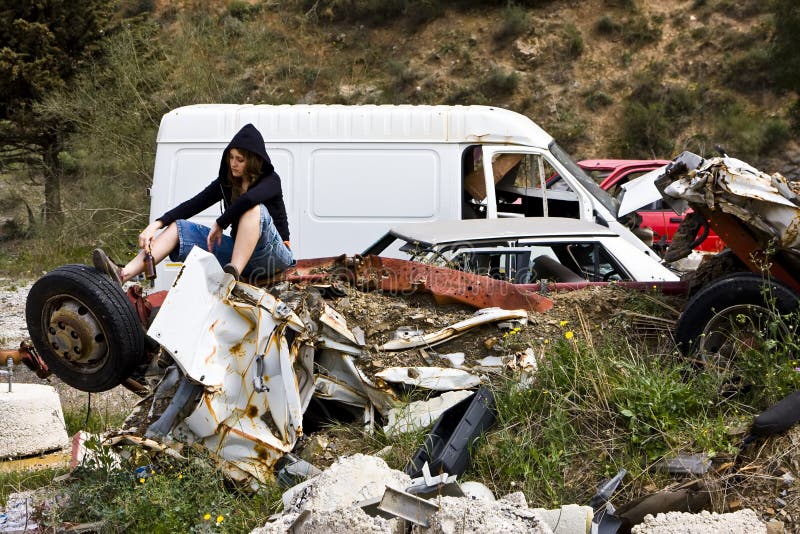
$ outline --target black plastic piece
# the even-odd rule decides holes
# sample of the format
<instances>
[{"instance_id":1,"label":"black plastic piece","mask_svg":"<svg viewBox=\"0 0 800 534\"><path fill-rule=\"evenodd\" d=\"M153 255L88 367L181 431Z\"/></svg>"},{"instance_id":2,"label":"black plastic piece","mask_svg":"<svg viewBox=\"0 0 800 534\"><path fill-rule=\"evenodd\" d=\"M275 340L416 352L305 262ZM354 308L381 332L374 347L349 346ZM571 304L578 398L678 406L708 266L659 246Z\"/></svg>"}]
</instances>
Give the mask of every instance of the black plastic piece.
<instances>
[{"instance_id":1,"label":"black plastic piece","mask_svg":"<svg viewBox=\"0 0 800 534\"><path fill-rule=\"evenodd\" d=\"M422 467L426 461L432 474L446 473L450 475L462 475L468 466L470 445L495 422L495 410L494 397L488 388L480 388L475 393L443 412L431 431L404 471L414 479L422 475Z\"/></svg>"},{"instance_id":2,"label":"black plastic piece","mask_svg":"<svg viewBox=\"0 0 800 534\"><path fill-rule=\"evenodd\" d=\"M755 417L750 430L750 435L754 437L762 437L781 433L787 430L792 426L800 421L800 391L795 391L768 409L764 411Z\"/></svg>"}]
</instances>

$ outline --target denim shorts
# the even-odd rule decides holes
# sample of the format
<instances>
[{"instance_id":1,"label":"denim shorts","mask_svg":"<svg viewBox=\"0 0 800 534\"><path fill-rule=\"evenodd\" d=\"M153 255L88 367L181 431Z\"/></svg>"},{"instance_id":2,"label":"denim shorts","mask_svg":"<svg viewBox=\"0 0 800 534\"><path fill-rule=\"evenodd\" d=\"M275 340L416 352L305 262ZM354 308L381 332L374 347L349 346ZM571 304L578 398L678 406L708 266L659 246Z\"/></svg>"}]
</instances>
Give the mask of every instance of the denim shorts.
<instances>
[{"instance_id":1,"label":"denim shorts","mask_svg":"<svg viewBox=\"0 0 800 534\"><path fill-rule=\"evenodd\" d=\"M241 274L243 279L254 280L283 270L295 264L292 252L283 242L266 207L261 204L260 235L250 259ZM207 251L207 239L211 228L189 221L180 219L175 221L178 231L179 245L168 255L172 261L184 261L194 245ZM222 242L214 247L213 254L222 266L231 261L234 244L234 239L230 236L222 234Z\"/></svg>"}]
</instances>

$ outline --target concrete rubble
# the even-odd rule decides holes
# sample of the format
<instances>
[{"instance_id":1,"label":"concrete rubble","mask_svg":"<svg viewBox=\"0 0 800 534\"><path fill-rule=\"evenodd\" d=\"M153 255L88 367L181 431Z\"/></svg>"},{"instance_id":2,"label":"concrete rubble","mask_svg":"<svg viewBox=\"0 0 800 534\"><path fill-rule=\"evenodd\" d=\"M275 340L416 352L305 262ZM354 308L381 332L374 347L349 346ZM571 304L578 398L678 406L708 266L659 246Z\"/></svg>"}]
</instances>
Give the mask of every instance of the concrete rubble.
<instances>
[{"instance_id":1,"label":"concrete rubble","mask_svg":"<svg viewBox=\"0 0 800 534\"><path fill-rule=\"evenodd\" d=\"M767 533L767 526L761 521L753 510L744 509L731 513L718 514L705 511L696 514L679 512L660 513L656 516L647 515L643 522L633 527L631 533L636 534L736 534L742 533L753 534Z\"/></svg>"},{"instance_id":2,"label":"concrete rubble","mask_svg":"<svg viewBox=\"0 0 800 534\"><path fill-rule=\"evenodd\" d=\"M284 496L284 509L282 514L263 527L254 530L251 534L267 534L292 531L325 532L335 533L348 532L400 533L406 531L402 520L373 514L367 503L377 502L388 488L402 492L411 485L411 478L403 472L389 468L381 458L357 454L352 456L339 458L331 467L320 474L288 490ZM553 532L538 510L529 509L522 494L512 494L496 501L483 498L441 496L427 500L439 509L430 516L428 528L413 525L413 532L455 533L468 532L530 532L540 534L549 534ZM580 533L588 532L586 521Z\"/></svg>"}]
</instances>

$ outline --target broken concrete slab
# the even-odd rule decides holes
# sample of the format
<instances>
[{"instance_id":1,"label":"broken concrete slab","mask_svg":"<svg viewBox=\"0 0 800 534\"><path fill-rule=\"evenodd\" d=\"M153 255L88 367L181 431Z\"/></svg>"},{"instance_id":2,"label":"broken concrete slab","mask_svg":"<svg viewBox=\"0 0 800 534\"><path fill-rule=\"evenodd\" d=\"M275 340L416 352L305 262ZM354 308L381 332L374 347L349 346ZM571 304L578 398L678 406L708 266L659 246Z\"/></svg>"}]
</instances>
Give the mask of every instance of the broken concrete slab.
<instances>
[{"instance_id":1,"label":"broken concrete slab","mask_svg":"<svg viewBox=\"0 0 800 534\"><path fill-rule=\"evenodd\" d=\"M538 513L555 534L588 534L592 528L592 522L594 515L594 511L591 507L574 504L568 504L555 509L533 508L536 513Z\"/></svg>"},{"instance_id":2,"label":"broken concrete slab","mask_svg":"<svg viewBox=\"0 0 800 534\"><path fill-rule=\"evenodd\" d=\"M303 512L307 515L302 518L300 513L292 513L281 516L276 521L268 523L263 527L252 530L250 534L276 534L310 532L322 534L336 534L366 532L373 534L401 534L403 530L400 519L387 519L379 516L371 517L360 508L353 506L342 510L316 511Z\"/></svg>"},{"instance_id":3,"label":"broken concrete slab","mask_svg":"<svg viewBox=\"0 0 800 534\"><path fill-rule=\"evenodd\" d=\"M0 419L3 425L3 430L0 434L0 460L34 455L63 449L69 445L60 399L55 389L50 385L15 383L10 393L5 387L0 388Z\"/></svg>"},{"instance_id":4,"label":"broken concrete slab","mask_svg":"<svg viewBox=\"0 0 800 534\"><path fill-rule=\"evenodd\" d=\"M283 512L298 512L304 510L312 510L316 512L329 511L349 507L364 500L382 496L387 485L403 491L411 484L411 478L403 472L389 468L383 459L373 456L356 454L351 456L341 457L330 467L317 476L305 482L302 492L297 491Z\"/></svg>"},{"instance_id":5,"label":"broken concrete slab","mask_svg":"<svg viewBox=\"0 0 800 534\"><path fill-rule=\"evenodd\" d=\"M528 508L518 507L508 501L501 500L492 502L467 498L442 497L433 501L439 506L439 510L430 516L430 527L426 530L416 526L411 531L417 533L424 532L446 534L455 534L465 532L525 532L537 534L553 534L552 530L538 513Z\"/></svg>"},{"instance_id":6,"label":"broken concrete slab","mask_svg":"<svg viewBox=\"0 0 800 534\"><path fill-rule=\"evenodd\" d=\"M691 513L677 512L660 513L656 516L647 515L642 523L634 526L631 531L634 534L681 534L689 532L698 534L709 533L729 532L750 533L754 534L767 532L766 524L761 521L752 509L743 509L732 513L717 514L704 511L695 514Z\"/></svg>"}]
</instances>

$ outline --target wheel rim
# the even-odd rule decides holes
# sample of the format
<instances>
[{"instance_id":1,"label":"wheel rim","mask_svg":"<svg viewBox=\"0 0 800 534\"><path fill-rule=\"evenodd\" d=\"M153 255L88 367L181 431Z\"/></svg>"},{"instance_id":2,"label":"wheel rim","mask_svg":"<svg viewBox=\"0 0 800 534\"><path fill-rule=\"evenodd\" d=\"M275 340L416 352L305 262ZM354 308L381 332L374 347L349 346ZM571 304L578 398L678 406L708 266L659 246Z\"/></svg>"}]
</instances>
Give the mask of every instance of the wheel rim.
<instances>
[{"instance_id":1,"label":"wheel rim","mask_svg":"<svg viewBox=\"0 0 800 534\"><path fill-rule=\"evenodd\" d=\"M104 365L108 355L108 337L102 324L87 306L78 299L68 295L59 295L48 299L42 310L42 325L46 335L50 351L65 365L78 372L89 374L94 372Z\"/></svg>"},{"instance_id":2,"label":"wheel rim","mask_svg":"<svg viewBox=\"0 0 800 534\"><path fill-rule=\"evenodd\" d=\"M725 309L715 314L707 324L702 333L698 345L698 356L704 366L719 377L722 391L732 394L748 388L755 382L752 373L761 362L755 361L754 354L759 353L763 354L762 358L769 358L769 352L766 347L766 343L770 336L770 325L776 324L780 325L777 332L771 333L780 337L787 334L785 326L775 322L777 318L773 311L760 305L740 304Z\"/></svg>"}]
</instances>

